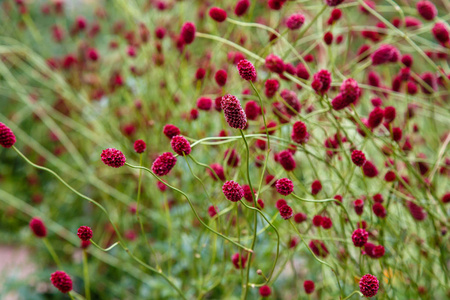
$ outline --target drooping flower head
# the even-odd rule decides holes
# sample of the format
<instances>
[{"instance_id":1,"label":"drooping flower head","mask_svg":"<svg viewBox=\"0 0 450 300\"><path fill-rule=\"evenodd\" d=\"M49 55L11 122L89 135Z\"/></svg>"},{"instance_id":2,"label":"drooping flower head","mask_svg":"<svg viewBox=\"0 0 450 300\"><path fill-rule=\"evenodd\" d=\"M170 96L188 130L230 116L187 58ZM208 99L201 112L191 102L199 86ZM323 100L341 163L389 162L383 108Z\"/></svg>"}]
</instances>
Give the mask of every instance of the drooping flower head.
<instances>
[{"instance_id":1,"label":"drooping flower head","mask_svg":"<svg viewBox=\"0 0 450 300\"><path fill-rule=\"evenodd\" d=\"M53 285L54 286L63 293L67 293L71 291L72 289L72 281L68 274L63 271L57 271L53 273L52 272L50 279Z\"/></svg>"},{"instance_id":2,"label":"drooping flower head","mask_svg":"<svg viewBox=\"0 0 450 300\"><path fill-rule=\"evenodd\" d=\"M253 64L249 61L245 59L243 59L238 62L237 67L239 74L244 80L251 81L255 81L257 77L256 69L255 68Z\"/></svg>"},{"instance_id":3,"label":"drooping flower head","mask_svg":"<svg viewBox=\"0 0 450 300\"><path fill-rule=\"evenodd\" d=\"M173 154L169 152L165 152L158 157L156 159L153 163L152 166L152 170L156 175L161 176L167 175L172 169L175 165L177 161L177 158L173 156Z\"/></svg>"},{"instance_id":4,"label":"drooping flower head","mask_svg":"<svg viewBox=\"0 0 450 300\"><path fill-rule=\"evenodd\" d=\"M16 141L16 138L14 134L11 129L4 124L0 122L0 145L5 148L9 148L13 146Z\"/></svg>"},{"instance_id":5,"label":"drooping flower head","mask_svg":"<svg viewBox=\"0 0 450 300\"><path fill-rule=\"evenodd\" d=\"M46 237L47 233L46 227L42 220L38 218L34 218L30 221L29 225L30 229L31 229L35 236L41 238Z\"/></svg>"},{"instance_id":6,"label":"drooping flower head","mask_svg":"<svg viewBox=\"0 0 450 300\"><path fill-rule=\"evenodd\" d=\"M80 239L84 241L88 241L92 238L93 234L93 232L91 228L87 226L82 226L78 228L77 234Z\"/></svg>"}]
</instances>

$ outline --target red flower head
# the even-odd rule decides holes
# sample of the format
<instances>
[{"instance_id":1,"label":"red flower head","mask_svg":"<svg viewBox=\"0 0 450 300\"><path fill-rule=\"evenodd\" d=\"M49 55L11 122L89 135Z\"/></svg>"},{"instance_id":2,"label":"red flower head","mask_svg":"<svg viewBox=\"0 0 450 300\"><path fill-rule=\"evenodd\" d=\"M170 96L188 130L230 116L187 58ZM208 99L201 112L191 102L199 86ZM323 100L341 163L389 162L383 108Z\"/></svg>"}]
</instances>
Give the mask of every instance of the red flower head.
<instances>
[{"instance_id":1,"label":"red flower head","mask_svg":"<svg viewBox=\"0 0 450 300\"><path fill-rule=\"evenodd\" d=\"M173 154L169 152L166 152L162 154L153 162L152 166L152 170L155 174L159 176L163 176L169 173L175 165L177 161L177 158L173 156Z\"/></svg>"},{"instance_id":2,"label":"red flower head","mask_svg":"<svg viewBox=\"0 0 450 300\"><path fill-rule=\"evenodd\" d=\"M237 67L239 74L244 80L251 81L255 81L257 77L256 69L255 68L253 64L249 61L245 59L243 59L238 62Z\"/></svg>"},{"instance_id":3,"label":"red flower head","mask_svg":"<svg viewBox=\"0 0 450 300\"><path fill-rule=\"evenodd\" d=\"M318 240L311 240L309 244L309 246L315 255L324 258L326 258L329 253L328 249L327 248L323 242Z\"/></svg>"},{"instance_id":4,"label":"red flower head","mask_svg":"<svg viewBox=\"0 0 450 300\"><path fill-rule=\"evenodd\" d=\"M236 5L235 8L234 12L238 17L244 15L247 11L250 5L250 1L248 0L239 0Z\"/></svg>"},{"instance_id":5,"label":"red flower head","mask_svg":"<svg viewBox=\"0 0 450 300\"><path fill-rule=\"evenodd\" d=\"M286 103L286 111L289 115L293 116L297 115L300 111L301 107L301 105L299 101L295 92L286 89L282 91L281 91L280 95Z\"/></svg>"},{"instance_id":6,"label":"red flower head","mask_svg":"<svg viewBox=\"0 0 450 300\"><path fill-rule=\"evenodd\" d=\"M317 227L321 226L323 219L323 217L319 215L315 215L312 220L312 222L313 226Z\"/></svg>"},{"instance_id":7,"label":"red flower head","mask_svg":"<svg viewBox=\"0 0 450 300\"><path fill-rule=\"evenodd\" d=\"M329 90L332 81L330 72L326 70L321 70L315 74L314 75L312 85L313 89L319 94L323 94L327 92Z\"/></svg>"},{"instance_id":8,"label":"red flower head","mask_svg":"<svg viewBox=\"0 0 450 300\"><path fill-rule=\"evenodd\" d=\"M298 122L294 123L291 135L292 140L297 143L303 143L307 142L309 137L309 132L308 134L306 126L303 122L299 121L296 121Z\"/></svg>"},{"instance_id":9,"label":"red flower head","mask_svg":"<svg viewBox=\"0 0 450 300\"><path fill-rule=\"evenodd\" d=\"M218 70L215 75L215 80L217 84L221 87L222 87L226 84L227 80L227 72L225 70L221 69L222 70Z\"/></svg>"},{"instance_id":10,"label":"red flower head","mask_svg":"<svg viewBox=\"0 0 450 300\"><path fill-rule=\"evenodd\" d=\"M214 20L218 22L222 22L226 20L227 16L227 15L226 11L220 8L216 7L212 7L209 11L209 16Z\"/></svg>"},{"instance_id":11,"label":"red flower head","mask_svg":"<svg viewBox=\"0 0 450 300\"><path fill-rule=\"evenodd\" d=\"M333 224L331 219L327 217L323 217L322 219L321 226L325 229L329 229L332 227L332 223Z\"/></svg>"},{"instance_id":12,"label":"red flower head","mask_svg":"<svg viewBox=\"0 0 450 300\"><path fill-rule=\"evenodd\" d=\"M375 165L371 162L367 160L366 161L362 167L364 175L370 178L376 177L378 174L378 170Z\"/></svg>"},{"instance_id":13,"label":"red flower head","mask_svg":"<svg viewBox=\"0 0 450 300\"><path fill-rule=\"evenodd\" d=\"M399 58L400 54L398 50L398 49L391 45L387 45L385 44L380 46L377 50L373 52L371 57L372 59L372 63L374 66L391 62L396 62Z\"/></svg>"},{"instance_id":14,"label":"red flower head","mask_svg":"<svg viewBox=\"0 0 450 300\"><path fill-rule=\"evenodd\" d=\"M81 240L80 248L85 249L86 249L91 245L91 241L89 240L87 241Z\"/></svg>"},{"instance_id":15,"label":"red flower head","mask_svg":"<svg viewBox=\"0 0 450 300\"><path fill-rule=\"evenodd\" d=\"M222 97L221 106L224 112L225 118L230 127L238 129L244 129L247 123L246 115L240 104L239 100L233 95L228 94Z\"/></svg>"},{"instance_id":16,"label":"red flower head","mask_svg":"<svg viewBox=\"0 0 450 300\"><path fill-rule=\"evenodd\" d=\"M390 182L394 181L396 178L396 176L394 172L392 171L388 171L385 175L384 179L386 180L384 181Z\"/></svg>"},{"instance_id":17,"label":"red flower head","mask_svg":"<svg viewBox=\"0 0 450 300\"><path fill-rule=\"evenodd\" d=\"M268 98L272 98L275 94L279 88L279 82L275 79L268 79L265 83L265 94Z\"/></svg>"},{"instance_id":18,"label":"red flower head","mask_svg":"<svg viewBox=\"0 0 450 300\"><path fill-rule=\"evenodd\" d=\"M436 78L433 73L429 72L424 72L426 73L421 74L421 79L427 84L425 85L421 85L422 91L422 92L426 94L430 94L434 91L437 90L437 82Z\"/></svg>"},{"instance_id":19,"label":"red flower head","mask_svg":"<svg viewBox=\"0 0 450 300\"><path fill-rule=\"evenodd\" d=\"M53 273L52 272L50 279L53 285L54 286L63 293L67 293L71 291L72 289L72 281L68 274L62 271L57 271Z\"/></svg>"},{"instance_id":20,"label":"red flower head","mask_svg":"<svg viewBox=\"0 0 450 300\"><path fill-rule=\"evenodd\" d=\"M134 149L136 153L143 153L146 149L146 143L142 140L136 140L134 143Z\"/></svg>"},{"instance_id":21,"label":"red flower head","mask_svg":"<svg viewBox=\"0 0 450 300\"><path fill-rule=\"evenodd\" d=\"M432 33L437 41L441 43L441 44L445 44L449 42L450 38L450 35L445 23L441 22L437 22L432 29Z\"/></svg>"},{"instance_id":22,"label":"red flower head","mask_svg":"<svg viewBox=\"0 0 450 300\"><path fill-rule=\"evenodd\" d=\"M395 108L391 106L386 106L384 110L384 119L386 123L390 123L393 122L396 116L396 110Z\"/></svg>"},{"instance_id":23,"label":"red flower head","mask_svg":"<svg viewBox=\"0 0 450 300\"><path fill-rule=\"evenodd\" d=\"M269 286L265 285L263 286L261 286L259 290L259 295L260 293L261 297L267 297L271 295L271 288Z\"/></svg>"},{"instance_id":24,"label":"red flower head","mask_svg":"<svg viewBox=\"0 0 450 300\"><path fill-rule=\"evenodd\" d=\"M204 111L209 111L211 109L212 105L212 99L206 97L202 97L197 100L197 108Z\"/></svg>"},{"instance_id":25,"label":"red flower head","mask_svg":"<svg viewBox=\"0 0 450 300\"><path fill-rule=\"evenodd\" d=\"M381 218L385 218L387 213L385 207L380 203L376 203L372 206L372 210L377 217Z\"/></svg>"},{"instance_id":26,"label":"red flower head","mask_svg":"<svg viewBox=\"0 0 450 300\"><path fill-rule=\"evenodd\" d=\"M269 54L266 58L265 61L265 65L270 71L281 74L285 70L285 66L283 60L279 57L273 54Z\"/></svg>"},{"instance_id":27,"label":"red flower head","mask_svg":"<svg viewBox=\"0 0 450 300\"><path fill-rule=\"evenodd\" d=\"M359 283L360 291L365 297L372 297L376 295L378 291L379 287L379 283L378 279L374 276L370 274L366 274L361 278Z\"/></svg>"},{"instance_id":28,"label":"red flower head","mask_svg":"<svg viewBox=\"0 0 450 300\"><path fill-rule=\"evenodd\" d=\"M243 185L242 188L244 192L244 198L249 202L253 202L253 195L249 185ZM254 193L256 192L254 191L253 191Z\"/></svg>"},{"instance_id":29,"label":"red flower head","mask_svg":"<svg viewBox=\"0 0 450 300\"><path fill-rule=\"evenodd\" d=\"M316 195L322 190L322 186L320 181L319 180L315 180L315 182L314 180L311 186L311 193L312 195Z\"/></svg>"},{"instance_id":30,"label":"red flower head","mask_svg":"<svg viewBox=\"0 0 450 300\"><path fill-rule=\"evenodd\" d=\"M287 203L285 199L280 199L278 200L277 200L276 204L276 208L279 210L282 206L287 205Z\"/></svg>"},{"instance_id":31,"label":"red flower head","mask_svg":"<svg viewBox=\"0 0 450 300\"><path fill-rule=\"evenodd\" d=\"M323 39L326 45L331 45L333 41L333 34L329 31L324 34Z\"/></svg>"},{"instance_id":32,"label":"red flower head","mask_svg":"<svg viewBox=\"0 0 450 300\"><path fill-rule=\"evenodd\" d=\"M93 232L91 228L87 226L80 226L77 232L78 237L83 241L88 241L92 238L93 234Z\"/></svg>"},{"instance_id":33,"label":"red flower head","mask_svg":"<svg viewBox=\"0 0 450 300\"><path fill-rule=\"evenodd\" d=\"M285 196L290 194L293 192L294 188L293 182L289 179L287 178L283 178L278 180L277 179L276 186L277 192Z\"/></svg>"},{"instance_id":34,"label":"red flower head","mask_svg":"<svg viewBox=\"0 0 450 300\"><path fill-rule=\"evenodd\" d=\"M33 218L30 222L29 225L30 229L31 229L35 236L41 238L46 237L47 233L47 231L45 225L41 219L37 218Z\"/></svg>"},{"instance_id":35,"label":"red flower head","mask_svg":"<svg viewBox=\"0 0 450 300\"><path fill-rule=\"evenodd\" d=\"M268 5L270 9L275 10L280 10L284 4L287 0L268 0Z\"/></svg>"},{"instance_id":36,"label":"red flower head","mask_svg":"<svg viewBox=\"0 0 450 300\"><path fill-rule=\"evenodd\" d=\"M413 218L418 221L423 221L427 216L427 214L424 209L420 206L410 201L408 201L407 206Z\"/></svg>"},{"instance_id":37,"label":"red flower head","mask_svg":"<svg viewBox=\"0 0 450 300\"><path fill-rule=\"evenodd\" d=\"M368 124L370 128L375 128L381 124L383 120L384 116L384 111L383 109L379 107L376 107L370 112L368 120Z\"/></svg>"},{"instance_id":38,"label":"red flower head","mask_svg":"<svg viewBox=\"0 0 450 300\"><path fill-rule=\"evenodd\" d=\"M445 203L449 203L450 201L450 192L442 196L442 202Z\"/></svg>"},{"instance_id":39,"label":"red flower head","mask_svg":"<svg viewBox=\"0 0 450 300\"><path fill-rule=\"evenodd\" d=\"M286 21L286 26L291 30L296 30L301 28L305 21L305 17L301 14L299 13L295 13L288 17L288 18Z\"/></svg>"},{"instance_id":40,"label":"red flower head","mask_svg":"<svg viewBox=\"0 0 450 300\"><path fill-rule=\"evenodd\" d=\"M340 88L340 90L342 97L345 102L346 105L350 105L351 103L355 103L359 98L361 94L361 91L356 80L355 80L351 78L347 78L342 84Z\"/></svg>"},{"instance_id":41,"label":"red flower head","mask_svg":"<svg viewBox=\"0 0 450 300\"><path fill-rule=\"evenodd\" d=\"M205 77L206 71L204 68L198 68L196 72L195 76L197 80L201 80Z\"/></svg>"},{"instance_id":42,"label":"red flower head","mask_svg":"<svg viewBox=\"0 0 450 300\"><path fill-rule=\"evenodd\" d=\"M354 208L357 215L362 215L364 207L364 201L362 199L358 199L353 202L353 204Z\"/></svg>"},{"instance_id":43,"label":"red flower head","mask_svg":"<svg viewBox=\"0 0 450 300\"><path fill-rule=\"evenodd\" d=\"M236 182L232 181L226 181L223 186L222 190L224 194L227 199L233 202L237 202L241 200L244 196L244 192L242 187Z\"/></svg>"},{"instance_id":44,"label":"red flower head","mask_svg":"<svg viewBox=\"0 0 450 300\"><path fill-rule=\"evenodd\" d=\"M303 284L304 289L307 294L311 294L313 293L315 289L315 285L313 281L309 280L306 280ZM340 1L342 2L344 0Z\"/></svg>"},{"instance_id":45,"label":"red flower head","mask_svg":"<svg viewBox=\"0 0 450 300\"><path fill-rule=\"evenodd\" d=\"M310 75L306 67L301 63L299 63L296 68L296 75L300 78L306 80L308 80L310 77Z\"/></svg>"},{"instance_id":46,"label":"red flower head","mask_svg":"<svg viewBox=\"0 0 450 300\"><path fill-rule=\"evenodd\" d=\"M363 152L359 150L354 150L352 153L351 157L352 161L355 165L360 167L363 166L366 161L366 160L365 156Z\"/></svg>"},{"instance_id":47,"label":"red flower head","mask_svg":"<svg viewBox=\"0 0 450 300\"><path fill-rule=\"evenodd\" d=\"M293 211L291 207L289 205L285 204L279 208L280 216L284 219L286 220L291 218L293 215Z\"/></svg>"},{"instance_id":48,"label":"red flower head","mask_svg":"<svg viewBox=\"0 0 450 300\"><path fill-rule=\"evenodd\" d=\"M362 247L367 243L369 234L368 233L367 231L361 228L359 228L355 230L352 235L352 240L355 247Z\"/></svg>"},{"instance_id":49,"label":"red flower head","mask_svg":"<svg viewBox=\"0 0 450 300\"><path fill-rule=\"evenodd\" d=\"M194 24L190 22L187 22L183 24L181 31L181 39L187 44L191 44L194 40L195 38L196 28Z\"/></svg>"},{"instance_id":50,"label":"red flower head","mask_svg":"<svg viewBox=\"0 0 450 300\"><path fill-rule=\"evenodd\" d=\"M214 163L210 165L211 169L213 169L213 171L212 171L209 169L207 169L207 171L211 177L215 180L217 180L217 178L222 181L225 181L224 169L223 168L220 164ZM214 174L213 172L214 170Z\"/></svg>"},{"instance_id":51,"label":"red flower head","mask_svg":"<svg viewBox=\"0 0 450 300\"><path fill-rule=\"evenodd\" d=\"M212 218L217 215L218 211L218 209L214 206L210 206L208 209L208 213L211 218Z\"/></svg>"},{"instance_id":52,"label":"red flower head","mask_svg":"<svg viewBox=\"0 0 450 300\"><path fill-rule=\"evenodd\" d=\"M16 138L14 134L9 127L8 127L4 124L0 122L0 145L5 148L9 148L13 146L15 144L16 140Z\"/></svg>"},{"instance_id":53,"label":"red flower head","mask_svg":"<svg viewBox=\"0 0 450 300\"><path fill-rule=\"evenodd\" d=\"M247 261L247 257L243 256L242 257L239 253L235 253L232 257L232 262L236 269L245 269L246 261Z\"/></svg>"},{"instance_id":54,"label":"red flower head","mask_svg":"<svg viewBox=\"0 0 450 300\"><path fill-rule=\"evenodd\" d=\"M186 138L180 135L176 136L174 136L171 141L171 146L174 152L181 156L185 155L189 155L191 152L191 147L189 143L186 139Z\"/></svg>"},{"instance_id":55,"label":"red flower head","mask_svg":"<svg viewBox=\"0 0 450 300\"><path fill-rule=\"evenodd\" d=\"M307 220L307 215L304 213L303 213L299 212L301 213L296 213L294 216L294 221L297 223L301 223Z\"/></svg>"},{"instance_id":56,"label":"red flower head","mask_svg":"<svg viewBox=\"0 0 450 300\"><path fill-rule=\"evenodd\" d=\"M103 163L109 166L116 168L122 167L125 163L126 159L123 153L119 150L112 148L108 148L104 150L103 150L101 155L101 159Z\"/></svg>"},{"instance_id":57,"label":"red flower head","mask_svg":"<svg viewBox=\"0 0 450 300\"><path fill-rule=\"evenodd\" d=\"M286 171L291 171L295 169L296 167L296 163L291 152L288 150L284 150L280 152L279 152L277 158L278 156L278 161L281 165Z\"/></svg>"},{"instance_id":58,"label":"red flower head","mask_svg":"<svg viewBox=\"0 0 450 300\"><path fill-rule=\"evenodd\" d=\"M424 0L425 1L421 1L417 2L416 7L419 14L426 20L430 21L434 19L437 15L438 12L435 6L432 2Z\"/></svg>"},{"instance_id":59,"label":"red flower head","mask_svg":"<svg viewBox=\"0 0 450 300\"><path fill-rule=\"evenodd\" d=\"M170 139L174 137L175 136L180 134L180 129L177 127L171 124L168 124L164 126L163 131L164 135L165 135Z\"/></svg>"},{"instance_id":60,"label":"red flower head","mask_svg":"<svg viewBox=\"0 0 450 300\"><path fill-rule=\"evenodd\" d=\"M247 102L245 106L245 112L248 119L252 120L256 120L259 115L261 110L259 106L255 101L251 100L252 101Z\"/></svg>"},{"instance_id":61,"label":"red flower head","mask_svg":"<svg viewBox=\"0 0 450 300\"><path fill-rule=\"evenodd\" d=\"M326 0L326 4L331 7L333 7L337 6L343 2L345 1L343 0Z\"/></svg>"},{"instance_id":62,"label":"red flower head","mask_svg":"<svg viewBox=\"0 0 450 300\"><path fill-rule=\"evenodd\" d=\"M226 150L224 154L224 158L226 159L227 165L234 167L238 166L239 162L240 162L240 158L236 150L234 149L230 149L232 150Z\"/></svg>"}]
</instances>

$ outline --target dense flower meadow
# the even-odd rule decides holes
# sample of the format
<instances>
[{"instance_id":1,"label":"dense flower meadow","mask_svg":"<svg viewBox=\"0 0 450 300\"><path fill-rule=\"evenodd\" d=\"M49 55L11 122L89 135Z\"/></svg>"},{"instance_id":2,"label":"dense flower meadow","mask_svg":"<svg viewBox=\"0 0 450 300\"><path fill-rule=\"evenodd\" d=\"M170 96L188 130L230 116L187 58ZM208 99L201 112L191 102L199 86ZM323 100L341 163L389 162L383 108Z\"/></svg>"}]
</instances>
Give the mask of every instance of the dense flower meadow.
<instances>
[{"instance_id":1,"label":"dense flower meadow","mask_svg":"<svg viewBox=\"0 0 450 300\"><path fill-rule=\"evenodd\" d=\"M445 299L450 296L450 204L450 25L450 2L443 0L298 0L110 0L3 0L0 4L0 244L28 249L34 272L21 279L10 269L0 277L0 299L14 294L19 299L263 299Z\"/></svg>"}]
</instances>

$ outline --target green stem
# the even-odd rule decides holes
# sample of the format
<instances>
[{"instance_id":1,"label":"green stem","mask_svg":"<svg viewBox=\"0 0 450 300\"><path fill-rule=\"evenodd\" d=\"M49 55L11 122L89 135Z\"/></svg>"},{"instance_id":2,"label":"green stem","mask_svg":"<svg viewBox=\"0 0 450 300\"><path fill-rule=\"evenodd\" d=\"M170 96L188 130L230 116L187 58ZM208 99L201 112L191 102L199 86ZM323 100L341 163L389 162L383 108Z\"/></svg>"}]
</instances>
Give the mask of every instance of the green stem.
<instances>
[{"instance_id":1,"label":"green stem","mask_svg":"<svg viewBox=\"0 0 450 300\"><path fill-rule=\"evenodd\" d=\"M343 299L344 300L350 299L353 295L358 294L361 296L359 297L363 297L363 294L359 291L355 290L357 291L352 292L350 295Z\"/></svg>"},{"instance_id":2,"label":"green stem","mask_svg":"<svg viewBox=\"0 0 450 300\"><path fill-rule=\"evenodd\" d=\"M46 237L45 237L42 239L45 245L52 257L59 269L62 269L62 266L60 261L56 253Z\"/></svg>"},{"instance_id":3,"label":"green stem","mask_svg":"<svg viewBox=\"0 0 450 300\"><path fill-rule=\"evenodd\" d=\"M90 285L88 268L87 253L85 249L83 249L83 267L85 290L85 298L88 300L90 300Z\"/></svg>"}]
</instances>

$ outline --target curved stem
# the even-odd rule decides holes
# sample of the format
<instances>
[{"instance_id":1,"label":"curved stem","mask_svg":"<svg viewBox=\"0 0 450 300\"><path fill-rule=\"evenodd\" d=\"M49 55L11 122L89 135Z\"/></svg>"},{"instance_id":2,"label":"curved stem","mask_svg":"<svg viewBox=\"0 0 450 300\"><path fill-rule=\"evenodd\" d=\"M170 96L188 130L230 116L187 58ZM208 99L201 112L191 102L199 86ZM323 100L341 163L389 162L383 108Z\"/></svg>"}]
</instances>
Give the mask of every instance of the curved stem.
<instances>
[{"instance_id":1,"label":"curved stem","mask_svg":"<svg viewBox=\"0 0 450 300\"><path fill-rule=\"evenodd\" d=\"M128 167L136 169L141 169L148 172L158 180L164 184L171 189L181 194L185 197L188 202L198 221L206 228L210 231L214 233L227 240L233 244L239 247L248 252L253 252L253 250L249 249L242 245L234 241L228 237L216 231L210 227L200 218L193 205L189 197L182 191L176 188L165 182L161 179L149 169L145 167L135 166L128 163L125 163Z\"/></svg>"}]
</instances>

